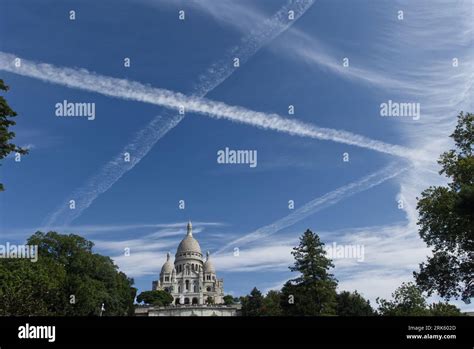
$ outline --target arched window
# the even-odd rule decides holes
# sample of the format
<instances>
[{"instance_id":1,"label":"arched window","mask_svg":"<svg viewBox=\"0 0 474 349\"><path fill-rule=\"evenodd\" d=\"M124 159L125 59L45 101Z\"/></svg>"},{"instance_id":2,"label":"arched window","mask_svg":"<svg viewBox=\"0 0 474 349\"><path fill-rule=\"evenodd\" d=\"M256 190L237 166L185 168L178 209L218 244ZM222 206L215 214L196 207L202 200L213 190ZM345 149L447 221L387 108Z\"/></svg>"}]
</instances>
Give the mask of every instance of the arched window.
<instances>
[{"instance_id":1,"label":"arched window","mask_svg":"<svg viewBox=\"0 0 474 349\"><path fill-rule=\"evenodd\" d=\"M185 283L185 290L188 291L189 289L189 280L186 280Z\"/></svg>"}]
</instances>

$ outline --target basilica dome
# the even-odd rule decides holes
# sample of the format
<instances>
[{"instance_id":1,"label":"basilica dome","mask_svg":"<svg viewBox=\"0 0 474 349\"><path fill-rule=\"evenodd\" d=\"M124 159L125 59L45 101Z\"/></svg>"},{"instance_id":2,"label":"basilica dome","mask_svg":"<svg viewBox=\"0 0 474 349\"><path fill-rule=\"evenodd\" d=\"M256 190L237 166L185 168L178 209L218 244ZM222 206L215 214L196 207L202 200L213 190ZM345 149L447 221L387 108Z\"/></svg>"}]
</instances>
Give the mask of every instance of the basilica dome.
<instances>
[{"instance_id":1,"label":"basilica dome","mask_svg":"<svg viewBox=\"0 0 474 349\"><path fill-rule=\"evenodd\" d=\"M215 268L210 257L210 253L208 251L207 254L207 258L205 263L204 264L204 272L207 273L214 273L215 275L216 271Z\"/></svg>"},{"instance_id":2,"label":"basilica dome","mask_svg":"<svg viewBox=\"0 0 474 349\"><path fill-rule=\"evenodd\" d=\"M190 221L187 226L187 234L185 238L181 241L178 247L176 255L178 256L185 253L196 253L202 256L202 254L200 246L197 240L193 237L192 232L192 226Z\"/></svg>"},{"instance_id":3,"label":"basilica dome","mask_svg":"<svg viewBox=\"0 0 474 349\"><path fill-rule=\"evenodd\" d=\"M166 261L163 265L161 270L161 274L166 273L172 273L173 269L174 269L174 265L170 262L170 255L171 254L167 253L167 259Z\"/></svg>"}]
</instances>

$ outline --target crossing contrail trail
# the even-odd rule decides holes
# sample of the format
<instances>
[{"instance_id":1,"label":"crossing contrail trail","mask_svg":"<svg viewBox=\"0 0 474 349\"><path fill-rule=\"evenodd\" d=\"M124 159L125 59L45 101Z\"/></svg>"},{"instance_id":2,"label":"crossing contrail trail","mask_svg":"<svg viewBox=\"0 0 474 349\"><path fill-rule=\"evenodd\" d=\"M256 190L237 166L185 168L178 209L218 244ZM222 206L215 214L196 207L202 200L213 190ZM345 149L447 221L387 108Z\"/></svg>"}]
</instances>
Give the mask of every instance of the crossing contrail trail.
<instances>
[{"instance_id":1,"label":"crossing contrail trail","mask_svg":"<svg viewBox=\"0 0 474 349\"><path fill-rule=\"evenodd\" d=\"M187 111L199 113L215 118L223 118L263 128L300 136L333 141L356 146L402 157L408 157L413 154L410 150L400 146L385 143L345 131L319 127L295 120L286 119L276 114L263 113L202 98L208 91L216 86L233 72L231 60L225 59L210 68L207 72L216 74L215 84L209 79L201 78L194 93L190 97L180 93L153 87L132 81L103 76L81 69L61 68L22 59L19 68L13 64L16 56L0 52L0 69L49 82L103 94L108 96L149 103L173 109L183 108ZM157 117L135 137L135 142L125 151L135 150L138 157L128 163L124 162L121 154L104 166L101 172L76 192L79 197L76 201L76 210L70 210L65 204L50 216L46 223L57 224L57 219L63 212L67 214L66 223L75 219L91 204L96 197L107 190L128 170L134 167L153 145L160 138L181 121L183 115L173 115L163 126L160 122L164 117ZM254 38L262 38L268 41L282 31L292 23L285 19L286 9L276 14L269 27L274 34L253 32L245 41L249 46L243 46L241 62L245 62L252 52L248 47L253 47L255 52L259 48ZM235 57L239 49L230 52L229 57ZM143 138L150 141L143 142Z\"/></svg>"},{"instance_id":2,"label":"crossing contrail trail","mask_svg":"<svg viewBox=\"0 0 474 349\"><path fill-rule=\"evenodd\" d=\"M243 107L229 105L224 103L194 96L187 96L181 93L154 87L137 82L100 75L83 69L78 69L58 67L49 64L39 63L22 59L21 67L15 67L14 63L15 55L0 52L0 69L13 73L65 86L102 94L107 96L148 103L172 109L179 110L183 108L187 111L202 114L217 119L226 119L236 122L298 136L322 140L327 140L373 150L379 152L405 158L413 155L412 151L402 146L390 144L346 131L342 130L319 127L311 124L292 119L288 119L274 113L267 113L255 111Z\"/></svg>"},{"instance_id":3,"label":"crossing contrail trail","mask_svg":"<svg viewBox=\"0 0 474 349\"><path fill-rule=\"evenodd\" d=\"M140 162L158 141L181 122L184 116L173 111L167 111L153 118L151 122L134 136L131 142L124 147L121 153L117 154L114 158L104 165L96 175L91 178L82 186L73 192L70 198L74 198L76 202L76 209L71 211L65 203L61 204L44 222L47 227L56 224L59 219L64 220L63 224L68 224L81 215L84 210L88 208L97 197L105 192L127 172ZM197 82L194 86L191 94L197 97L203 97L213 90L229 77L237 69L231 64L233 57L239 57L241 66L265 45L286 30L297 20L314 4L314 0L291 0L271 17L263 21L258 28L253 30L242 38L240 43L229 50L222 59L215 62L202 74L198 78ZM130 162L123 161L123 155L126 151L131 155ZM294 11L294 21L287 18L290 10Z\"/></svg>"},{"instance_id":4,"label":"crossing contrail trail","mask_svg":"<svg viewBox=\"0 0 474 349\"><path fill-rule=\"evenodd\" d=\"M330 192L307 203L292 213L272 223L234 240L219 249L215 254L219 254L229 248L239 247L274 234L283 229L293 225L298 222L307 217L346 198L376 186L388 180L397 176L408 169L408 167L401 166L400 162L394 162L376 172L366 176L361 179L338 188Z\"/></svg>"}]
</instances>

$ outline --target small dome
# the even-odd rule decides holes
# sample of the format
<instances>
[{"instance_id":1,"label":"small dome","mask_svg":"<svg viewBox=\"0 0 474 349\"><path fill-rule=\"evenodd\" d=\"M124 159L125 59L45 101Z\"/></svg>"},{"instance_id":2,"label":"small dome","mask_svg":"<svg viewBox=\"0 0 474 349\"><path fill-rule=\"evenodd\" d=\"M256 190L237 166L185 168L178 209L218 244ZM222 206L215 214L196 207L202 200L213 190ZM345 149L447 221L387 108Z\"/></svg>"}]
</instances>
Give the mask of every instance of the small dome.
<instances>
[{"instance_id":1,"label":"small dome","mask_svg":"<svg viewBox=\"0 0 474 349\"><path fill-rule=\"evenodd\" d=\"M208 250L207 254L207 258L205 263L204 264L204 272L209 273L216 273L214 266L210 258L210 254Z\"/></svg>"},{"instance_id":2,"label":"small dome","mask_svg":"<svg viewBox=\"0 0 474 349\"><path fill-rule=\"evenodd\" d=\"M192 231L192 226L190 221L187 226L187 234L185 238L181 241L178 247L176 255L180 255L181 253L192 252L198 253L202 255L201 249L199 244L197 240L193 238Z\"/></svg>"},{"instance_id":3,"label":"small dome","mask_svg":"<svg viewBox=\"0 0 474 349\"><path fill-rule=\"evenodd\" d=\"M166 262L163 265L161 270L161 274L168 273L172 273L174 270L174 266L170 261L170 255L171 254L167 253L167 258Z\"/></svg>"}]
</instances>

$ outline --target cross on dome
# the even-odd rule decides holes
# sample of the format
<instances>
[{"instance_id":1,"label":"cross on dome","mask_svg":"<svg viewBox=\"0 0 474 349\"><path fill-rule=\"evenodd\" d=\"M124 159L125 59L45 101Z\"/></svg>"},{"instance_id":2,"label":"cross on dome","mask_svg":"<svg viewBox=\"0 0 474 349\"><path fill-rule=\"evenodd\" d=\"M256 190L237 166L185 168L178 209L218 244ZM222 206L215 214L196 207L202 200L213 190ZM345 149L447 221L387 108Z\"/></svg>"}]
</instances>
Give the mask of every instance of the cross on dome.
<instances>
[{"instance_id":1,"label":"cross on dome","mask_svg":"<svg viewBox=\"0 0 474 349\"><path fill-rule=\"evenodd\" d=\"M187 228L187 235L192 237L192 226L191 221L188 221Z\"/></svg>"}]
</instances>

